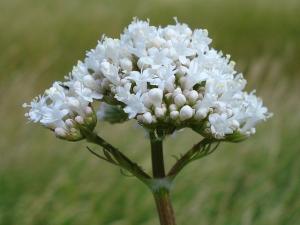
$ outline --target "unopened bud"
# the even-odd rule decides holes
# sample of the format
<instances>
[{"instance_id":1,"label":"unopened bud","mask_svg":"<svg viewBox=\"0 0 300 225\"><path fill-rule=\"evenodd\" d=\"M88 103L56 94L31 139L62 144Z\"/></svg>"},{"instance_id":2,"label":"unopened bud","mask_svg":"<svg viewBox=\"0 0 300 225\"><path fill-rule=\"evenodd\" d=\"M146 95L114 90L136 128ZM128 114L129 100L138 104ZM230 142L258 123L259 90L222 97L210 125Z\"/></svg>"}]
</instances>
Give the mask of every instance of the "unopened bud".
<instances>
[{"instance_id":1,"label":"unopened bud","mask_svg":"<svg viewBox=\"0 0 300 225\"><path fill-rule=\"evenodd\" d=\"M94 113L91 107L87 106L85 109L85 114L89 116L93 114Z\"/></svg>"},{"instance_id":2,"label":"unopened bud","mask_svg":"<svg viewBox=\"0 0 300 225\"><path fill-rule=\"evenodd\" d=\"M192 118L192 117L194 113L194 108L193 110L190 106L186 105L185 106L181 108L180 113L180 120L182 121Z\"/></svg>"},{"instance_id":3,"label":"unopened bud","mask_svg":"<svg viewBox=\"0 0 300 225\"><path fill-rule=\"evenodd\" d=\"M160 118L164 116L166 111L165 108L161 108L157 107L155 109L155 113L156 117Z\"/></svg>"},{"instance_id":4,"label":"unopened bud","mask_svg":"<svg viewBox=\"0 0 300 225\"><path fill-rule=\"evenodd\" d=\"M188 101L192 103L195 103L197 101L198 97L198 92L194 90L193 90L191 91L190 91L187 97L188 97Z\"/></svg>"},{"instance_id":5,"label":"unopened bud","mask_svg":"<svg viewBox=\"0 0 300 225\"><path fill-rule=\"evenodd\" d=\"M82 125L84 124L84 120L82 116L76 116L75 119L76 122Z\"/></svg>"},{"instance_id":6,"label":"unopened bud","mask_svg":"<svg viewBox=\"0 0 300 225\"><path fill-rule=\"evenodd\" d=\"M110 69L110 63L106 61L103 61L101 64L101 70L105 75Z\"/></svg>"},{"instance_id":7,"label":"unopened bud","mask_svg":"<svg viewBox=\"0 0 300 225\"><path fill-rule=\"evenodd\" d=\"M83 81L86 86L92 88L95 86L95 79L90 75L86 75L85 77L84 75Z\"/></svg>"},{"instance_id":8,"label":"unopened bud","mask_svg":"<svg viewBox=\"0 0 300 225\"><path fill-rule=\"evenodd\" d=\"M195 115L195 119L200 120L206 118L208 111L208 109L206 108L201 108L197 110Z\"/></svg>"},{"instance_id":9,"label":"unopened bud","mask_svg":"<svg viewBox=\"0 0 300 225\"><path fill-rule=\"evenodd\" d=\"M148 94L148 95L150 99L154 106L155 105L160 105L162 101L163 95L163 91L160 89L158 88L154 88L150 90Z\"/></svg>"},{"instance_id":10,"label":"unopened bud","mask_svg":"<svg viewBox=\"0 0 300 225\"><path fill-rule=\"evenodd\" d=\"M177 111L172 111L170 114L171 119L175 120L176 119L179 117L179 112Z\"/></svg>"},{"instance_id":11,"label":"unopened bud","mask_svg":"<svg viewBox=\"0 0 300 225\"><path fill-rule=\"evenodd\" d=\"M179 81L181 85L181 86L185 86L187 80L186 77L184 77L184 76L180 78Z\"/></svg>"},{"instance_id":12,"label":"unopened bud","mask_svg":"<svg viewBox=\"0 0 300 225\"><path fill-rule=\"evenodd\" d=\"M177 87L179 88L177 88L174 90L173 95L174 97L179 94L182 94L182 92L181 88Z\"/></svg>"},{"instance_id":13,"label":"unopened bud","mask_svg":"<svg viewBox=\"0 0 300 225\"><path fill-rule=\"evenodd\" d=\"M239 122L236 120L232 120L231 124L232 122L231 127L234 129L238 129L240 126Z\"/></svg>"},{"instance_id":14,"label":"unopened bud","mask_svg":"<svg viewBox=\"0 0 300 225\"><path fill-rule=\"evenodd\" d=\"M66 130L60 127L56 127L54 131L56 136L60 138L62 138L66 137L67 133Z\"/></svg>"},{"instance_id":15,"label":"unopened bud","mask_svg":"<svg viewBox=\"0 0 300 225\"><path fill-rule=\"evenodd\" d=\"M175 104L171 104L169 107L169 110L172 111L177 111L177 106Z\"/></svg>"},{"instance_id":16,"label":"unopened bud","mask_svg":"<svg viewBox=\"0 0 300 225\"><path fill-rule=\"evenodd\" d=\"M149 97L148 93L145 93L143 96L143 101L144 105L148 108L150 108L152 104L151 99Z\"/></svg>"},{"instance_id":17,"label":"unopened bud","mask_svg":"<svg viewBox=\"0 0 300 225\"><path fill-rule=\"evenodd\" d=\"M143 114L143 119L144 123L149 124L151 124L153 120L152 117L151 113L149 112L147 112Z\"/></svg>"},{"instance_id":18,"label":"unopened bud","mask_svg":"<svg viewBox=\"0 0 300 225\"><path fill-rule=\"evenodd\" d=\"M69 128L74 126L74 121L71 119L67 119L65 122L65 123Z\"/></svg>"},{"instance_id":19,"label":"unopened bud","mask_svg":"<svg viewBox=\"0 0 300 225\"><path fill-rule=\"evenodd\" d=\"M132 69L132 63L128 58L124 58L120 60L120 65L123 70L127 71L131 71Z\"/></svg>"},{"instance_id":20,"label":"unopened bud","mask_svg":"<svg viewBox=\"0 0 300 225\"><path fill-rule=\"evenodd\" d=\"M175 102L176 106L180 107L184 105L186 102L186 97L182 94L177 94L174 99L174 104Z\"/></svg>"}]
</instances>

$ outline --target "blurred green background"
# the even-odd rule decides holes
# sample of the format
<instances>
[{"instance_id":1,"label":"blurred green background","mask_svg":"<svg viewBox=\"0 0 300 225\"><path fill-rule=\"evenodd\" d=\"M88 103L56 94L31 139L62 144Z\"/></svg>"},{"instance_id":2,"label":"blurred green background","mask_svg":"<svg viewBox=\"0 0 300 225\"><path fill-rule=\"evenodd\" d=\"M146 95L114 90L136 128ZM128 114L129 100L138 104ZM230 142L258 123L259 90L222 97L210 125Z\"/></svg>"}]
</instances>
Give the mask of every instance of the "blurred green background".
<instances>
[{"instance_id":1,"label":"blurred green background","mask_svg":"<svg viewBox=\"0 0 300 225\"><path fill-rule=\"evenodd\" d=\"M216 153L191 165L177 178L172 197L179 225L205 225L209 224L234 225L293 225L300 224L300 90L300 2L296 0L256 0L250 1L226 0L195 1L171 0L150 1L114 0L89 1L77 0L0 0L0 119L0 225L7 225L149 225L158 224L152 196L142 184L133 178L121 176L119 170L94 157L85 150L86 143L68 143L57 139L48 131L34 124L27 124L21 105L40 93L56 79L62 80L79 58L83 59L86 50L94 47L102 34L117 37L134 16L144 19L149 18L154 25L165 25L173 22L173 16L195 28L208 28L214 47L232 55L237 64L238 70L243 72L248 80L248 90L255 89L274 114L273 118L258 127L258 134L241 144L222 144ZM112 126L101 122L98 129L100 134L116 146L121 147L125 153L142 164L150 172L149 144L140 129L129 123ZM168 166L175 161L171 156L185 151L201 138L189 130L177 134L176 138L169 138L165 145Z\"/></svg>"}]
</instances>

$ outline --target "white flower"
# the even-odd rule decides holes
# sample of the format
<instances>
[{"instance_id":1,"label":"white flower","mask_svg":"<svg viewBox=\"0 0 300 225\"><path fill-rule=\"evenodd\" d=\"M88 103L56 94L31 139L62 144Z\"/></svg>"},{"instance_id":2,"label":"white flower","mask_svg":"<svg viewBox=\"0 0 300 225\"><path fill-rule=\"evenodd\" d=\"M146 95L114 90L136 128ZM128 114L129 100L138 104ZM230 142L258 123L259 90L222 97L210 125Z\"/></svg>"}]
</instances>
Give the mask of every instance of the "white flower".
<instances>
[{"instance_id":1,"label":"white flower","mask_svg":"<svg viewBox=\"0 0 300 225\"><path fill-rule=\"evenodd\" d=\"M105 61L102 62L100 66L102 74L113 84L118 85L120 84L120 80L119 73L118 74L119 69L114 65L105 60Z\"/></svg>"},{"instance_id":2,"label":"white flower","mask_svg":"<svg viewBox=\"0 0 300 225\"><path fill-rule=\"evenodd\" d=\"M129 119L135 119L144 126L151 129L158 127L167 127L173 130L181 129L185 126L189 126L198 132L219 139L223 139L236 134L248 136L254 133L256 124L272 116L261 100L255 96L254 92L248 93L244 91L246 82L242 74L238 74L234 69L235 63L231 61L229 56L210 47L211 40L208 36L207 30L199 29L191 30L187 24L179 23L175 18L175 24L164 27L151 26L148 21L135 20L124 30L119 39L104 37L98 43L95 49L90 50L83 61L78 62L65 82L56 82L46 91L44 95L34 99L30 104L23 104L30 110L26 115L32 122L39 122L43 125L54 130L58 137L66 136L71 140L77 140L83 137L75 126L79 124L87 125L90 121L94 121L92 106L93 101L101 101L100 116L102 111L111 112L109 116L105 116L110 122L119 122Z\"/></svg>"},{"instance_id":3,"label":"white flower","mask_svg":"<svg viewBox=\"0 0 300 225\"><path fill-rule=\"evenodd\" d=\"M127 78L129 80L134 81L134 82L136 86L136 91L141 91L139 92L145 93L147 90L147 84L152 81L153 76L154 78L153 70L149 69L147 69L140 72L136 71L134 71L130 72Z\"/></svg>"},{"instance_id":4,"label":"white flower","mask_svg":"<svg viewBox=\"0 0 300 225\"><path fill-rule=\"evenodd\" d=\"M171 92L174 90L175 84L174 86L175 78L175 74L177 71L174 66L170 65L166 65L168 66L162 66L156 70L156 77L149 82L153 85L155 85L162 90L166 90L170 92Z\"/></svg>"},{"instance_id":5,"label":"white flower","mask_svg":"<svg viewBox=\"0 0 300 225\"><path fill-rule=\"evenodd\" d=\"M211 127L210 127L213 134L216 138L222 138L227 134L232 134L234 130L233 130L231 126L232 122L231 121L227 116L226 114L220 114L222 115L216 114L214 113L209 116L209 121L211 125Z\"/></svg>"},{"instance_id":6,"label":"white flower","mask_svg":"<svg viewBox=\"0 0 300 225\"><path fill-rule=\"evenodd\" d=\"M35 98L34 98L30 104L24 103L23 106L25 108L30 108L29 112L25 114L26 117L33 122L37 123L38 122L43 118L43 109L47 107L47 106L46 102L48 98L44 96L39 96Z\"/></svg>"}]
</instances>

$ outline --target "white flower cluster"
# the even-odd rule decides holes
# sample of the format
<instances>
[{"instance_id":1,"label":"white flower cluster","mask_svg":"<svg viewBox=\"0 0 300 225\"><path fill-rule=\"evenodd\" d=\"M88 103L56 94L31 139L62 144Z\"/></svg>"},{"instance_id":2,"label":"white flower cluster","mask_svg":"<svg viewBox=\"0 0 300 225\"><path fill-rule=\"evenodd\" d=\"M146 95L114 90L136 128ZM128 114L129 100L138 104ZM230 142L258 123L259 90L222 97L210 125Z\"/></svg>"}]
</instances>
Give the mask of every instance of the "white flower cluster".
<instances>
[{"instance_id":1,"label":"white flower cluster","mask_svg":"<svg viewBox=\"0 0 300 225\"><path fill-rule=\"evenodd\" d=\"M177 23L164 27L151 26L148 21L140 21L135 19L118 39L104 37L93 50L88 52L84 61L79 61L65 83L56 83L48 90L44 96L35 100L29 105L30 111L27 115L32 121L41 123L56 130L61 128L68 131L69 118L86 117L90 110L89 104L96 100L103 102L104 107L119 107L126 113L129 119L135 119L146 128L154 129L160 127L179 129L186 127L190 127L204 135L208 135L218 139L223 139L231 135L240 134L247 136L255 132L255 125L271 115L260 99L255 96L253 92L249 94L243 91L247 81L234 70L234 63L228 55L224 56L209 46L211 42L207 30L198 29L192 30L185 24ZM108 110L101 109L102 113Z\"/></svg>"},{"instance_id":2,"label":"white flower cluster","mask_svg":"<svg viewBox=\"0 0 300 225\"><path fill-rule=\"evenodd\" d=\"M24 115L34 122L39 122L46 127L54 131L56 135L60 138L66 139L70 141L76 141L82 139L83 137L80 131L79 126L84 126L89 129L94 129L97 120L93 111L92 107L89 106L90 102L87 100L93 101L93 99L87 99L80 95L76 94L76 82L72 82L73 86L68 87L63 84L59 82L55 82L52 87L46 90L43 96L36 97L30 104L23 103L23 107L29 107L30 111Z\"/></svg>"}]
</instances>

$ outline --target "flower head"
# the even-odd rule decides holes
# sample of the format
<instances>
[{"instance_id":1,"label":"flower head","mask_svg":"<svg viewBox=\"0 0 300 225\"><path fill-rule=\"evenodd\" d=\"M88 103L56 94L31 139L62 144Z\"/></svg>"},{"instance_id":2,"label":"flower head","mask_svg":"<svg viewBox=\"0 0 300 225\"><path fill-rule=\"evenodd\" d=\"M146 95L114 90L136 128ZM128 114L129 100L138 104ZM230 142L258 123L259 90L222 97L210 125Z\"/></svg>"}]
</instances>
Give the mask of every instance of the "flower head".
<instances>
[{"instance_id":1,"label":"flower head","mask_svg":"<svg viewBox=\"0 0 300 225\"><path fill-rule=\"evenodd\" d=\"M101 118L107 118L111 121L124 121L124 114L129 119L135 119L143 126L148 129L165 128L172 131L186 127L190 127L203 135L218 139L225 139L237 134L246 137L254 133L256 124L269 118L271 115L260 99L255 96L254 91L249 94L244 91L246 81L241 74L237 73L234 68L235 63L231 61L229 55L225 56L221 53L210 47L211 40L208 36L207 30L201 29L192 30L185 24L180 23L176 20L174 25L163 27L150 26L149 21L142 21L135 19L118 39L103 37L96 47L88 52L83 62L79 61L65 82L57 82L41 96L33 100L29 105L24 104L31 109L26 115L32 122L39 122L45 126L54 130L58 136L64 137L73 132L77 138L76 124L84 124L88 126L95 120L88 120L89 116L86 110L91 108L91 104L96 100L102 102ZM110 116L105 116L105 113L119 112L123 109L123 113L114 113L114 115L122 115L122 119L114 119Z\"/></svg>"}]
</instances>

